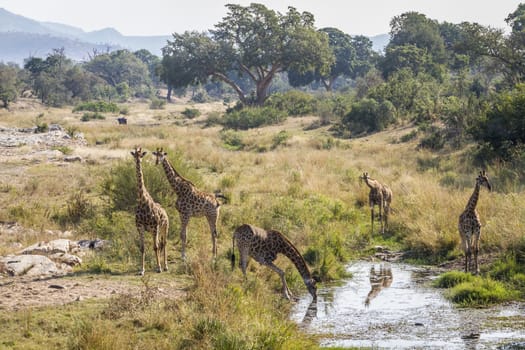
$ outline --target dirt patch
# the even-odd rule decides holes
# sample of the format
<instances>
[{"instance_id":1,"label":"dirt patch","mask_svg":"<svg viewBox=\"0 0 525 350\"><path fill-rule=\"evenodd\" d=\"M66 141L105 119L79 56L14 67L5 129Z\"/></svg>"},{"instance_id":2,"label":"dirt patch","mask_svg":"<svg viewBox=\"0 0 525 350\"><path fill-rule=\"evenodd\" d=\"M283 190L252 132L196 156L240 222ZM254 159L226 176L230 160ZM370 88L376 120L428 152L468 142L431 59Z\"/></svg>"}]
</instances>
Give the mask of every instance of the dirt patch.
<instances>
[{"instance_id":1,"label":"dirt patch","mask_svg":"<svg viewBox=\"0 0 525 350\"><path fill-rule=\"evenodd\" d=\"M105 299L122 295L138 295L147 288L160 298L176 299L184 295L183 283L170 278L153 276L140 277L131 275L127 276L97 275L77 275L73 274L64 276L47 278L35 278L19 277L0 278L0 310L13 311L36 307L49 306L58 306L90 299Z\"/></svg>"}]
</instances>

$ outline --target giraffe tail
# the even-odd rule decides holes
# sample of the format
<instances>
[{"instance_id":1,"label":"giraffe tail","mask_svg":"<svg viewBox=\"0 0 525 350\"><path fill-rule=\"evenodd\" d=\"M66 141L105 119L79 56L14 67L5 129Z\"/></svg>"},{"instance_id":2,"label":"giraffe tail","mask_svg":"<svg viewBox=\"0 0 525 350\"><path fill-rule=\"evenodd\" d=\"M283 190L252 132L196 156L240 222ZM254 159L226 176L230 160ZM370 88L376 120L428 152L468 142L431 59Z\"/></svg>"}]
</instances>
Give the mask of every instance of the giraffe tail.
<instances>
[{"instance_id":1,"label":"giraffe tail","mask_svg":"<svg viewBox=\"0 0 525 350\"><path fill-rule=\"evenodd\" d=\"M232 243L231 260L231 268L233 272L235 265L235 235L233 235L232 238Z\"/></svg>"}]
</instances>

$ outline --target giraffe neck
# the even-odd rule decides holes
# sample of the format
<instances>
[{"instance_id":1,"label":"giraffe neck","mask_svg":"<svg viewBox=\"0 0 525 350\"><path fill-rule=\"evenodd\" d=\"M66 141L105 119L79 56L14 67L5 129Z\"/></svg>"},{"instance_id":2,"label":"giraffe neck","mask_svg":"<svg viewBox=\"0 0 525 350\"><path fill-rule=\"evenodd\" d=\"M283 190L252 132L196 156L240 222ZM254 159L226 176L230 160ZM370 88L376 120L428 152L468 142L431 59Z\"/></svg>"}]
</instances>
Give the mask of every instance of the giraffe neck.
<instances>
[{"instance_id":1,"label":"giraffe neck","mask_svg":"<svg viewBox=\"0 0 525 350\"><path fill-rule=\"evenodd\" d=\"M480 186L477 182L474 189L474 190L467 204L466 209L472 211L474 211L477 205L478 200L479 198Z\"/></svg>"},{"instance_id":2,"label":"giraffe neck","mask_svg":"<svg viewBox=\"0 0 525 350\"><path fill-rule=\"evenodd\" d=\"M138 189L137 188L138 197L139 201L144 202L151 200L151 197L146 188L144 183L144 179L140 159L137 159L136 162L137 183Z\"/></svg>"},{"instance_id":3,"label":"giraffe neck","mask_svg":"<svg viewBox=\"0 0 525 350\"><path fill-rule=\"evenodd\" d=\"M168 179L172 187L177 194L182 190L182 186L184 182L188 181L182 177L174 168L166 157L165 157L163 158L162 159L162 165Z\"/></svg>"},{"instance_id":4,"label":"giraffe neck","mask_svg":"<svg viewBox=\"0 0 525 350\"><path fill-rule=\"evenodd\" d=\"M305 282L312 279L311 274L302 255L299 252L286 237L282 236L285 245L282 250L282 254L288 257L296 267L301 276Z\"/></svg>"},{"instance_id":5,"label":"giraffe neck","mask_svg":"<svg viewBox=\"0 0 525 350\"><path fill-rule=\"evenodd\" d=\"M380 188L379 183L375 180L369 178L365 178L365 182L369 188L373 189L377 189Z\"/></svg>"}]
</instances>

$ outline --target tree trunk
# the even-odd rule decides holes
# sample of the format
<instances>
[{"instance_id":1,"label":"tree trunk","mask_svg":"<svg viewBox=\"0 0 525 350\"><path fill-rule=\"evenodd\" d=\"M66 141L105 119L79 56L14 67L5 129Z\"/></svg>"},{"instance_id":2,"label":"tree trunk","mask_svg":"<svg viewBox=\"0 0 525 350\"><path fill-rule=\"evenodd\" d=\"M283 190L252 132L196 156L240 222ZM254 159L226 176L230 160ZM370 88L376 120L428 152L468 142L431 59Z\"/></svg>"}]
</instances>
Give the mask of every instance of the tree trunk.
<instances>
[{"instance_id":1,"label":"tree trunk","mask_svg":"<svg viewBox=\"0 0 525 350\"><path fill-rule=\"evenodd\" d=\"M168 85L167 90L167 96L166 98L168 102L171 102L172 86L170 85Z\"/></svg>"}]
</instances>

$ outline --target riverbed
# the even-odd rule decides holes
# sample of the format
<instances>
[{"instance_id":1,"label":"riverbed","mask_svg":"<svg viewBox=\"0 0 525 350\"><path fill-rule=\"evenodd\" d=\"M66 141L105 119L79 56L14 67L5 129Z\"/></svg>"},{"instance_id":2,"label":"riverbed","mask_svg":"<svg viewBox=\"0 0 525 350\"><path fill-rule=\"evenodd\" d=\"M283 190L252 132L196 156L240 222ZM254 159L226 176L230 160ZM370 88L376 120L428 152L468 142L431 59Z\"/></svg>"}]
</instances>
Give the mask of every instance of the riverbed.
<instances>
[{"instance_id":1,"label":"riverbed","mask_svg":"<svg viewBox=\"0 0 525 350\"><path fill-rule=\"evenodd\" d=\"M485 349L525 349L525 303L512 303L483 309L463 308L456 307L444 297L444 290L431 287L431 281L437 277L437 270L398 263L360 261L349 265L347 269L353 274L352 278L337 286L322 286L318 291L318 303L311 303L311 297L305 296L297 302L290 317L309 333L315 334L319 337L321 347L362 347L378 349Z\"/></svg>"}]
</instances>

